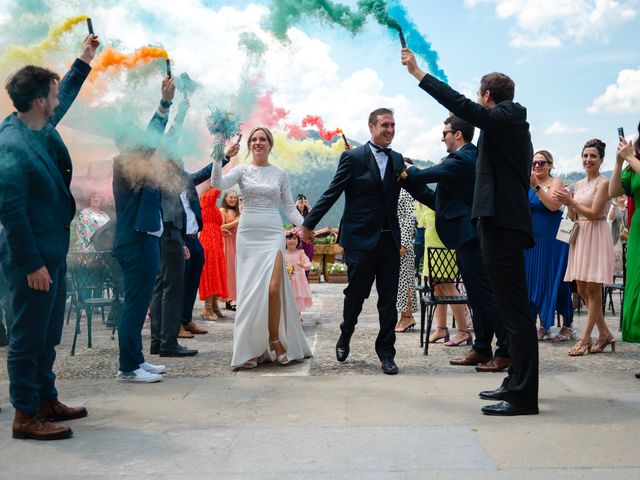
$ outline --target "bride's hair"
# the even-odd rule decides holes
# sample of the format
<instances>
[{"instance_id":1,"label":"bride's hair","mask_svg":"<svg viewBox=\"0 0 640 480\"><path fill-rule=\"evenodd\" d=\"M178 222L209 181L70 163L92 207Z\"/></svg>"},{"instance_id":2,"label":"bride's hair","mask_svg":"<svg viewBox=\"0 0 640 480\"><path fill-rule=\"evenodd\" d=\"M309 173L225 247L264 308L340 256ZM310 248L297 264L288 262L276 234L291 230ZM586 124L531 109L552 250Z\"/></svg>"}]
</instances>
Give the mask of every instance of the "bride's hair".
<instances>
[{"instance_id":1,"label":"bride's hair","mask_svg":"<svg viewBox=\"0 0 640 480\"><path fill-rule=\"evenodd\" d=\"M260 130L264 132L270 145L271 149L272 149L274 144L274 140L273 135L269 129L265 127L256 127L252 129L247 137L247 148L250 148L250 145L251 139L256 132Z\"/></svg>"}]
</instances>

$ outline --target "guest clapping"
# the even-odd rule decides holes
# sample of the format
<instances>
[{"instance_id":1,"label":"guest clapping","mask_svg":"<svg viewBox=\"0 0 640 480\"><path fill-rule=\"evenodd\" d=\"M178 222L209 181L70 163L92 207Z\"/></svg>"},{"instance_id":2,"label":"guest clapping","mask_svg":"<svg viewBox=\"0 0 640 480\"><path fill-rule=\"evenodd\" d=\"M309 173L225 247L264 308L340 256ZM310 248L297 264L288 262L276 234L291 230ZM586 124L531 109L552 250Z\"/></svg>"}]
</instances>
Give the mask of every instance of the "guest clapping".
<instances>
[{"instance_id":1,"label":"guest clapping","mask_svg":"<svg viewBox=\"0 0 640 480\"><path fill-rule=\"evenodd\" d=\"M529 299L540 318L540 327L538 331L538 340L551 339L555 341L566 341L573 338L574 334L571 326L573 319L573 311L571 299L570 284L564 281L568 255L568 245L555 238L562 217L561 202L555 199L553 193L565 187L560 179L552 177L553 159L551 153L545 150L539 150L533 157L529 194L529 202L532 214L532 220L535 246L525 251L525 262ZM553 326L556 309L564 318L563 326L559 333L551 338L549 329Z\"/></svg>"},{"instance_id":2,"label":"guest clapping","mask_svg":"<svg viewBox=\"0 0 640 480\"><path fill-rule=\"evenodd\" d=\"M600 353L608 346L615 352L615 338L606 325L602 310L602 285L611 283L613 274L613 250L609 228L606 221L606 214L609 204L608 179L600 173L605 153L605 144L600 140L595 139L587 141L582 150L582 164L588 177L577 182L572 196L567 188L553 192L553 198L569 207L568 214L570 218L576 221L579 229L574 242L570 245L567 270L565 276L565 281L576 281L578 292L585 301L588 309L587 323L578 343L567 353L571 356L582 356L588 353ZM599 337L595 345L592 345L591 333L595 325L598 329Z\"/></svg>"},{"instance_id":3,"label":"guest clapping","mask_svg":"<svg viewBox=\"0 0 640 480\"><path fill-rule=\"evenodd\" d=\"M640 215L637 211L632 217L627 245L627 261L622 328L622 340L630 342L640 342ZM609 195L616 196L624 193L633 197L636 208L640 208L640 122L638 128L639 137L633 145L624 139L620 139L617 151L616 161L609 185ZM622 169L624 162L628 164L624 170Z\"/></svg>"}]
</instances>

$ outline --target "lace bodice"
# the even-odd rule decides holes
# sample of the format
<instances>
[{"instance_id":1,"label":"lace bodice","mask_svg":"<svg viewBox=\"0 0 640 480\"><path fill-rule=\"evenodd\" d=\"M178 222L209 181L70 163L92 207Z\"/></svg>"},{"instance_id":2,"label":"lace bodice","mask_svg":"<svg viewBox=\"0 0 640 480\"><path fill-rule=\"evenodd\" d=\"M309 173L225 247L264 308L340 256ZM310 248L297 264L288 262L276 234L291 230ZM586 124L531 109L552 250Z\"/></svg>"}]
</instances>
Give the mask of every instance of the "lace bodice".
<instances>
[{"instance_id":1,"label":"lace bodice","mask_svg":"<svg viewBox=\"0 0 640 480\"><path fill-rule=\"evenodd\" d=\"M576 183L574 189L574 198L577 202L586 207L591 208L595 195L597 186L601 181L607 178L601 175L600 176L590 181L586 178L577 182ZM597 218L599 219L604 219L609 208L610 202L608 201L603 207ZM578 214L578 220L586 220L587 218L580 214Z\"/></svg>"},{"instance_id":2,"label":"lace bodice","mask_svg":"<svg viewBox=\"0 0 640 480\"><path fill-rule=\"evenodd\" d=\"M211 183L213 187L223 190L238 184L245 208L272 208L277 209L281 206L292 224L299 226L303 223L303 218L295 207L292 197L288 176L285 171L272 165L264 166L258 166L251 164L238 165L222 176L221 163L218 161L214 161L214 167L212 171Z\"/></svg>"}]
</instances>

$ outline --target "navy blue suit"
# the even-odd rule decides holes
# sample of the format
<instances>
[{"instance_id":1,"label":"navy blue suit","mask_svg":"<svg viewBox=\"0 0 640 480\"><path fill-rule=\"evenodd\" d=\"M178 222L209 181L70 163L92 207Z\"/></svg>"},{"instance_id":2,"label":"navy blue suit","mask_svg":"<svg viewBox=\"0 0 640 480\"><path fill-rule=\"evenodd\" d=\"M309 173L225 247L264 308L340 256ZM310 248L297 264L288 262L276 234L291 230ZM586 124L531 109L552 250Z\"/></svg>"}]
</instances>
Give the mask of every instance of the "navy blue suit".
<instances>
[{"instance_id":1,"label":"navy blue suit","mask_svg":"<svg viewBox=\"0 0 640 480\"><path fill-rule=\"evenodd\" d=\"M114 159L113 170L113 193L115 202L117 221L114 245L114 255L122 268L125 294L124 303L119 325L119 370L123 372L131 372L138 369L144 361L141 333L153 291L155 279L158 271L160 255L159 237L147 233L160 231L162 227L161 218L161 194L159 188L147 179L140 185L133 185L127 174L126 163L134 159L142 164L149 160L143 156L136 158L136 153L121 155ZM163 133L168 117L161 117L156 111L149 125L149 129Z\"/></svg>"},{"instance_id":2,"label":"navy blue suit","mask_svg":"<svg viewBox=\"0 0 640 480\"><path fill-rule=\"evenodd\" d=\"M412 167L407 170L408 181L416 185L425 185L429 183L438 183L435 192L429 190L426 206L435 211L436 229L439 237L447 248L456 250L456 256L472 309L474 330L476 336L473 348L480 356L492 357L492 341L494 332L498 340L497 345L496 356L508 357L507 341L491 287L484 268L477 231L471 221L477 152L477 148L469 142L446 157L436 166L421 170Z\"/></svg>"},{"instance_id":3,"label":"navy blue suit","mask_svg":"<svg viewBox=\"0 0 640 480\"><path fill-rule=\"evenodd\" d=\"M52 369L56 354L55 346L59 344L62 332L66 295L66 257L69 246L70 224L75 212L75 201L69 189L72 175L72 164L69 152L55 127L69 109L91 69L89 65L77 59L59 84L58 98L60 103L49 123L39 132L32 131L14 114L9 115L0 126L0 222L4 227L0 243L0 260L11 290L13 311L13 322L7 360L10 383L11 402L16 409L28 413L36 413L42 400L58 398ZM48 293L29 288L26 276L45 266L53 282Z\"/></svg>"},{"instance_id":4,"label":"navy blue suit","mask_svg":"<svg viewBox=\"0 0 640 480\"><path fill-rule=\"evenodd\" d=\"M196 298L204 262L204 250L197 236L195 237L185 237L185 245L189 250L190 254L190 258L185 261L184 284L184 289L182 315L182 324L185 325L192 321L193 308ZM199 171L191 174L185 172L184 176L186 185L186 193L189 205L195 216L198 224L198 231L201 231L203 226L202 214L198 196L196 190L196 186L210 179L213 164L211 163ZM184 223L186 226L186 214Z\"/></svg>"},{"instance_id":5,"label":"navy blue suit","mask_svg":"<svg viewBox=\"0 0 640 480\"><path fill-rule=\"evenodd\" d=\"M380 360L395 357L395 334L394 329L397 319L396 301L398 289L401 243L397 209L401 185L397 175L405 168L402 154L391 151L383 178L369 144L360 147L342 153L335 175L330 185L317 202L305 220L303 226L313 229L344 191L345 205L340 225L339 243L344 249L344 256L348 269L349 284L344 291L343 321L340 325L343 337L350 338L354 331L364 301L369 295L375 278L379 298L378 305L380 328L375 347ZM425 191L408 185L411 194L420 196L416 191Z\"/></svg>"}]
</instances>

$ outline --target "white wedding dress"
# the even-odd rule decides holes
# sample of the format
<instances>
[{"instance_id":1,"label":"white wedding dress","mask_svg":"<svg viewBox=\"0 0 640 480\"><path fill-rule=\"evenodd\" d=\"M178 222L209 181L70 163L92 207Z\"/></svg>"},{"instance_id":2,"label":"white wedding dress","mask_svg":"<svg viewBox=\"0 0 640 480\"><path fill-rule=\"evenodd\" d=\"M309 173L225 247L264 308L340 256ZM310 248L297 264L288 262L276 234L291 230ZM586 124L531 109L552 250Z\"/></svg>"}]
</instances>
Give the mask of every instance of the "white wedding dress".
<instances>
[{"instance_id":1,"label":"white wedding dress","mask_svg":"<svg viewBox=\"0 0 640 480\"><path fill-rule=\"evenodd\" d=\"M283 262L281 293L281 311L279 329L279 338L290 360L297 360L311 356L311 351L306 341L298 315L294 295L287 275L285 263L285 238L279 207L283 208L291 222L298 227L304 220L294 205L286 172L275 166L258 166L251 164L239 165L223 176L220 162L214 160L211 182L213 187L223 190L239 184L244 207L241 214L237 233L236 256L237 306L233 343L232 367L240 367L251 359L258 358L258 362L275 361L275 354L269 347L268 314L268 291L277 252L281 251Z\"/></svg>"}]
</instances>

